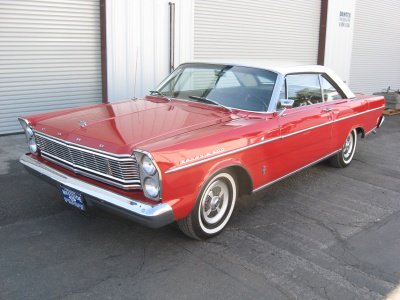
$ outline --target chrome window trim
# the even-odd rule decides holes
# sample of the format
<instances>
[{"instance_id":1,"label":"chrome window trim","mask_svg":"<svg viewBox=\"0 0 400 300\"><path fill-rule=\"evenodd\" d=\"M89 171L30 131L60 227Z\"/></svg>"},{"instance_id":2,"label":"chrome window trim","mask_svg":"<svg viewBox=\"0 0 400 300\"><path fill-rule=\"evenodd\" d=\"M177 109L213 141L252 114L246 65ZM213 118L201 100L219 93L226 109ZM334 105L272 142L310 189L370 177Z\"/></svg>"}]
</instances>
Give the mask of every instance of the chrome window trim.
<instances>
[{"instance_id":1,"label":"chrome window trim","mask_svg":"<svg viewBox=\"0 0 400 300\"><path fill-rule=\"evenodd\" d=\"M327 103L327 101L325 101L324 92L322 85L322 81L321 79L322 75L320 72L318 75L318 79L320 87L321 95L322 99L322 103Z\"/></svg>"},{"instance_id":2,"label":"chrome window trim","mask_svg":"<svg viewBox=\"0 0 400 300\"><path fill-rule=\"evenodd\" d=\"M379 107L362 112L352 115L344 117L334 120L318 125L307 128L288 134L265 140L261 142L256 143L226 152L207 158L203 160L196 161L182 166L174 167L170 168L169 170L165 171L166 174L175 172L184 169L200 164L219 158L225 156L230 155L242 151L268 143L281 139L283 139L295 135L324 126L328 125L348 119L354 117L367 113L380 109L384 108L384 106Z\"/></svg>"},{"instance_id":3,"label":"chrome window trim","mask_svg":"<svg viewBox=\"0 0 400 300\"><path fill-rule=\"evenodd\" d=\"M274 70L265 68L241 65L220 63L209 63L200 63L203 64L211 65L232 66L241 67L255 69L272 72L277 75L274 85L267 111L259 111L247 110L233 107L225 106L231 110L235 110L247 112L263 114L270 114L276 112L272 109L271 103L275 97L279 98L279 92L277 97L276 95L276 89L278 85L278 79L282 74ZM167 97L168 99L173 100L183 101L193 103L200 103L215 107L216 105L211 104L203 102L198 102L185 99L171 97ZM163 88L169 80L172 74L171 72L156 88L157 91ZM198 64L198 62L187 62L189 63L184 63L178 66L174 71L174 72L182 66L189 64Z\"/></svg>"},{"instance_id":4,"label":"chrome window trim","mask_svg":"<svg viewBox=\"0 0 400 300\"><path fill-rule=\"evenodd\" d=\"M339 99L332 101L325 101L324 97L323 88L321 82L321 77L322 77L332 84L331 81L334 82L334 80L327 73L323 72L294 72L296 73L279 74L281 75L283 79L283 83L280 85L278 93L273 93L273 96L277 96L275 100L272 96L271 99L270 105L274 99L275 104L271 107L269 109L272 113L277 112L278 112L277 108L279 100L280 91L282 90L283 84L285 84L286 91L286 97L288 97L288 88L286 78L286 76L291 75L311 74L315 74L318 75L318 78L320 86L322 99L324 101L308 105L291 108L291 110L295 110L301 108L307 107L311 107L318 104L325 104L330 103L334 104L334 101L347 100L351 100L356 98L352 98L348 97L344 91L343 91L339 85L336 87L332 85L342 97L343 95L348 98L345 98Z\"/></svg>"},{"instance_id":5,"label":"chrome window trim","mask_svg":"<svg viewBox=\"0 0 400 300\"><path fill-rule=\"evenodd\" d=\"M267 113L272 113L276 112L277 105L279 100L279 96L283 85L285 81L285 75L284 77L281 73L277 73L278 75L275 82L274 88L272 93L271 98L268 109Z\"/></svg>"}]
</instances>

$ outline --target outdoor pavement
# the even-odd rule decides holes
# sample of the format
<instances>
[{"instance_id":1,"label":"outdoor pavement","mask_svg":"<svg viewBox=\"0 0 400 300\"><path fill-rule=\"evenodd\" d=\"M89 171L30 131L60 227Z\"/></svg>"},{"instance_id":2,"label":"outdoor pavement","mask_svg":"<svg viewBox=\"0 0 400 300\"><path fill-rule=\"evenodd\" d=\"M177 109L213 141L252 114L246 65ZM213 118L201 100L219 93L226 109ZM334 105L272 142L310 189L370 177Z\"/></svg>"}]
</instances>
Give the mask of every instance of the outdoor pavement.
<instances>
[{"instance_id":1,"label":"outdoor pavement","mask_svg":"<svg viewBox=\"0 0 400 300\"><path fill-rule=\"evenodd\" d=\"M188 240L174 224L158 230L149 229L102 211L98 211L86 216L64 204L56 189L27 173L17 159L26 149L24 134L0 137L0 299L266 299L383 299L400 284L400 116L390 116L377 134L359 141L353 164L345 169L335 169L324 163L307 169L252 196L241 199L231 221L224 232L217 237L203 242Z\"/></svg>"}]
</instances>

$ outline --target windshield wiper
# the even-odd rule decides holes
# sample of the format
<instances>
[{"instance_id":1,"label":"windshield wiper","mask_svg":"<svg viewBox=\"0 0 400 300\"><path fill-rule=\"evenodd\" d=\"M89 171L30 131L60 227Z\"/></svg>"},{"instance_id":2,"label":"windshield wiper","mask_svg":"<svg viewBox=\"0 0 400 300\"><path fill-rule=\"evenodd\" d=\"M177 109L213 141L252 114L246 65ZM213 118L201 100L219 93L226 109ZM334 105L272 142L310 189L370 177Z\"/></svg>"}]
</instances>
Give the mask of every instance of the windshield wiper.
<instances>
[{"instance_id":1,"label":"windshield wiper","mask_svg":"<svg viewBox=\"0 0 400 300\"><path fill-rule=\"evenodd\" d=\"M213 100L209 99L205 97L195 96L187 96L191 99L193 99L199 101L205 102L211 104L216 105L225 109L225 110L229 110L227 111L232 112L232 109L221 104Z\"/></svg>"}]
</instances>

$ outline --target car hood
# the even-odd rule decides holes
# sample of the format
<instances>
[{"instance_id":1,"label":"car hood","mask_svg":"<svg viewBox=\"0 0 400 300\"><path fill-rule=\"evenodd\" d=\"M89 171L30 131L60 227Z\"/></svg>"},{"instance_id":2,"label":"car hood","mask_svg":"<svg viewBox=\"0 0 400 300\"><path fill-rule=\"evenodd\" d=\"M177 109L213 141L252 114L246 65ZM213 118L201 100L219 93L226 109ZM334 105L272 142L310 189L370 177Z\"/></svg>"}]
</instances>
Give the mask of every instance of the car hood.
<instances>
[{"instance_id":1,"label":"car hood","mask_svg":"<svg viewBox=\"0 0 400 300\"><path fill-rule=\"evenodd\" d=\"M119 154L131 153L135 147L139 147L181 134L186 134L198 129L232 120L235 116L222 108L198 103L182 101L169 101L164 98L150 97L143 99L104 104L40 115L29 119L38 133L42 133L70 142L108 152Z\"/></svg>"}]
</instances>

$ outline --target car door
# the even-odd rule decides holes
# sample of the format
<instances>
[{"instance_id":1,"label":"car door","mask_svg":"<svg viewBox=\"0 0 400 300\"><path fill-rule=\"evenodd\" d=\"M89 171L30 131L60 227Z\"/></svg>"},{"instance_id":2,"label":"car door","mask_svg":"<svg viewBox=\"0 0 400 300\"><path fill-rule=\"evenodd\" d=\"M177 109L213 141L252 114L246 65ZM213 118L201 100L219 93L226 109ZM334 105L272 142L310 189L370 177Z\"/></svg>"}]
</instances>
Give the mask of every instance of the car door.
<instances>
[{"instance_id":1,"label":"car door","mask_svg":"<svg viewBox=\"0 0 400 300\"><path fill-rule=\"evenodd\" d=\"M279 118L279 122L281 138L279 163L282 171L286 174L316 161L329 154L332 149L332 113L331 108L327 107L322 96L319 74L305 74L290 74L285 77L285 92L280 94L294 101L292 108L286 110Z\"/></svg>"},{"instance_id":2,"label":"car door","mask_svg":"<svg viewBox=\"0 0 400 300\"><path fill-rule=\"evenodd\" d=\"M342 146L351 129L356 125L360 125L353 116L363 112L367 109L367 101L364 99L347 99L345 95L335 83L325 74L321 74L320 80L325 102L326 102L326 107L332 111L332 118L333 122L332 127L332 144L333 150L339 150Z\"/></svg>"}]
</instances>

